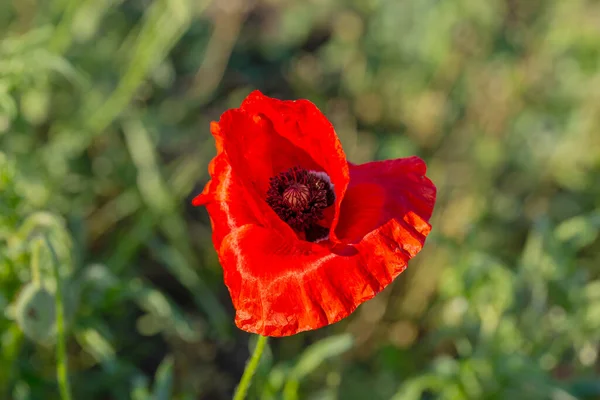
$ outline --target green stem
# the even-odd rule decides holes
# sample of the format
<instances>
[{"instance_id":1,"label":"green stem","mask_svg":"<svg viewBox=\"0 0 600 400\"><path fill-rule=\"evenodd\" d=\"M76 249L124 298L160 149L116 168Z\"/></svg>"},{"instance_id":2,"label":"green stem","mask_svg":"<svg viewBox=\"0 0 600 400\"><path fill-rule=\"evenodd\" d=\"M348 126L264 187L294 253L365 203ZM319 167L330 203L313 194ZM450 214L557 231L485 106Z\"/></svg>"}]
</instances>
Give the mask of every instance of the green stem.
<instances>
[{"instance_id":1,"label":"green stem","mask_svg":"<svg viewBox=\"0 0 600 400\"><path fill-rule=\"evenodd\" d=\"M31 279L33 283L37 286L41 285L40 270L39 266L40 260L40 254L42 249L43 243L39 240L35 240L32 245L31 262L30 266L31 270Z\"/></svg>"},{"instance_id":2,"label":"green stem","mask_svg":"<svg viewBox=\"0 0 600 400\"><path fill-rule=\"evenodd\" d=\"M259 336L253 353L248 363L247 364L239 384L234 395L233 400L241 400L245 399L248 389L251 385L252 379L259 363L261 356L267 342L267 336Z\"/></svg>"},{"instance_id":3,"label":"green stem","mask_svg":"<svg viewBox=\"0 0 600 400\"><path fill-rule=\"evenodd\" d=\"M66 341L65 323L62 287L62 283L59 268L59 261L54 248L46 236L44 238L52 257L53 271L56 282L55 304L56 312L57 340L57 345L56 347L57 353L56 357L57 361L57 377L61 399L64 400L70 400L72 399L68 375Z\"/></svg>"}]
</instances>

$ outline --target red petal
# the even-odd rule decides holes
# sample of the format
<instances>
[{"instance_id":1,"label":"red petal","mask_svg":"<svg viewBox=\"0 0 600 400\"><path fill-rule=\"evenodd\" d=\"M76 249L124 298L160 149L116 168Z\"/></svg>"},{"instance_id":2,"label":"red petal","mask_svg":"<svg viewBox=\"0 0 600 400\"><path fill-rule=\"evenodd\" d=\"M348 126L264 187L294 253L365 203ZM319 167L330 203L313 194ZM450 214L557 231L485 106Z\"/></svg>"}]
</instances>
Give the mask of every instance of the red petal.
<instances>
[{"instance_id":1,"label":"red petal","mask_svg":"<svg viewBox=\"0 0 600 400\"><path fill-rule=\"evenodd\" d=\"M208 166L212 179L192 202L195 206L206 205L213 225L213 239L216 249L220 247L221 241L230 231L248 223L252 223L278 230L285 235L296 237L292 229L278 217L264 201L271 177L296 165L309 169L327 172L335 186L336 198L335 214L329 219L336 221L340 203L348 181L348 168L343 151L331 124L312 103L305 101L281 101L269 98L253 91L239 108L225 112L218 123L214 122L210 126L217 146L217 155Z\"/></svg>"},{"instance_id":2,"label":"red petal","mask_svg":"<svg viewBox=\"0 0 600 400\"><path fill-rule=\"evenodd\" d=\"M205 185L203 192L192 200L193 206L206 206L211 222L213 234L213 242L216 249L220 248L222 239L233 230L250 223L263 223L264 217L260 204L250 195L238 176L234 174L223 150L223 133L218 123L211 123L211 132L215 139L217 154L209 164L209 173L212 179Z\"/></svg>"},{"instance_id":3,"label":"red petal","mask_svg":"<svg viewBox=\"0 0 600 400\"><path fill-rule=\"evenodd\" d=\"M400 159L374 162L359 165L350 165L351 181L340 210L340 222L337 227L336 234L343 243L354 243L360 241L364 235L393 219L401 223L407 224L421 234L427 235L430 229L428 222L433 210L436 197L436 189L432 182L425 176L426 164L419 158L414 156Z\"/></svg>"},{"instance_id":4,"label":"red petal","mask_svg":"<svg viewBox=\"0 0 600 400\"><path fill-rule=\"evenodd\" d=\"M223 147L231 166L247 187L259 198L264 199L269 187L269 179L277 174L298 164L304 168L322 170L306 151L296 146L284 137L276 133L270 121L259 115L254 115L239 109L233 109L226 112L222 115L219 124L223 137Z\"/></svg>"},{"instance_id":5,"label":"red petal","mask_svg":"<svg viewBox=\"0 0 600 400\"><path fill-rule=\"evenodd\" d=\"M332 241L336 240L334 230L338 222L340 205L345 193L349 180L349 170L344 151L332 125L328 120L314 104L307 100L284 101L268 97L257 91L251 92L241 105L241 109L253 115L262 115L270 121L276 133L287 140L299 149L303 150L328 174L334 186L334 190L336 195L335 212L332 223L330 236Z\"/></svg>"},{"instance_id":6,"label":"red petal","mask_svg":"<svg viewBox=\"0 0 600 400\"><path fill-rule=\"evenodd\" d=\"M337 231L339 237L348 244L339 244L331 248L326 244L317 244L288 239L276 231L252 225L246 225L234 231L224 239L219 252L225 278L236 312L236 325L243 330L267 336L285 336L321 327L338 321L347 316L360 304L373 297L390 283L406 268L408 261L420 251L430 230L428 222L435 202L435 186L424 176L425 164L417 157L370 163L350 168L352 179L344 201Z\"/></svg>"},{"instance_id":7,"label":"red petal","mask_svg":"<svg viewBox=\"0 0 600 400\"><path fill-rule=\"evenodd\" d=\"M286 336L332 324L351 314L357 306L375 296L406 268L408 260L419 250L426 237L392 219L353 246L340 246L333 252L326 246L304 242L291 242L274 231L252 225L247 225L233 232L224 239L220 252L220 260L224 270L224 278L236 310L235 325L246 331L268 336Z\"/></svg>"}]
</instances>

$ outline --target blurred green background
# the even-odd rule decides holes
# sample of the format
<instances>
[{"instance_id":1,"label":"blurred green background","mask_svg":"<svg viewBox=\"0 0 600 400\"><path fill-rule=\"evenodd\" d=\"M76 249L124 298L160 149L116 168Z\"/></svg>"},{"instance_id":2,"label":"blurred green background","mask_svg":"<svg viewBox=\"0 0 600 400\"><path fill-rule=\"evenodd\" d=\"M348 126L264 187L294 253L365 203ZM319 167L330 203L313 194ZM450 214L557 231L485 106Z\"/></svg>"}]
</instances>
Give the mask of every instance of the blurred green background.
<instances>
[{"instance_id":1,"label":"blurred green background","mask_svg":"<svg viewBox=\"0 0 600 400\"><path fill-rule=\"evenodd\" d=\"M427 245L401 278L342 322L316 331L271 341L249 396L255 399L416 399L600 399L600 15L600 1L584 0L5 0L0 3L0 308L0 399L58 399L57 364L56 293L62 294L69 375L75 400L228 399L239 380L254 339L233 326L233 311L212 244L207 211L190 207L190 200L207 183L207 163L215 153L208 127L227 108L236 107L253 88L284 99L306 98L316 103L334 124L351 162L419 155L425 159L439 196Z\"/></svg>"}]
</instances>

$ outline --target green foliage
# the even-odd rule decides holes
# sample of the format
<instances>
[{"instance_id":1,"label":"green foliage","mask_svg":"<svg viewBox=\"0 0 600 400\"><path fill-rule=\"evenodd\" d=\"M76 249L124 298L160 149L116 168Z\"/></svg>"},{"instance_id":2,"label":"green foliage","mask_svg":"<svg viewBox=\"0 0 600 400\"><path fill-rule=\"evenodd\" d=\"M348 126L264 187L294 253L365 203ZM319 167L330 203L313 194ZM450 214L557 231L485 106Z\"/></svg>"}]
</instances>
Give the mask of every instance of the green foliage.
<instances>
[{"instance_id":1,"label":"green foliage","mask_svg":"<svg viewBox=\"0 0 600 400\"><path fill-rule=\"evenodd\" d=\"M417 154L425 158L440 193L427 246L397 282L344 321L318 331L270 341L249 393L255 399L594 399L600 397L599 359L600 325L600 100L600 6L593 0L546 1L478 0L290 0L224 1L12 0L0 3L0 308L0 399L59 399L56 375L56 294L62 298L69 378L74 399L225 399L231 396L248 355L248 336L235 329L228 295L212 245L210 223L203 210L190 208L189 201L207 179L206 167L215 150L207 126L254 88L282 98L310 98L332 119L350 161L359 162Z\"/></svg>"}]
</instances>

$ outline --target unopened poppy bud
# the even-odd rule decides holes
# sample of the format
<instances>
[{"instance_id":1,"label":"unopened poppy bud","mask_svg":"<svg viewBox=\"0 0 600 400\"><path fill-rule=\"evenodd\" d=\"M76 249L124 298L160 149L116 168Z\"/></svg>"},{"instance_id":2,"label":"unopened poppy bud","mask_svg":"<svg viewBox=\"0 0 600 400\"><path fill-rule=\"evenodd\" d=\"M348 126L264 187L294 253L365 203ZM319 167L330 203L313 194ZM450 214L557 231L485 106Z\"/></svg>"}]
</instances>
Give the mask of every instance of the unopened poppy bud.
<instances>
[{"instance_id":1,"label":"unopened poppy bud","mask_svg":"<svg viewBox=\"0 0 600 400\"><path fill-rule=\"evenodd\" d=\"M47 291L44 287L34 283L30 283L25 285L19 294L15 306L16 320L19 326L26 336L37 343L46 344L53 340L55 332L55 303L53 295Z\"/></svg>"}]
</instances>

